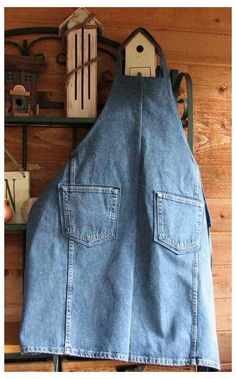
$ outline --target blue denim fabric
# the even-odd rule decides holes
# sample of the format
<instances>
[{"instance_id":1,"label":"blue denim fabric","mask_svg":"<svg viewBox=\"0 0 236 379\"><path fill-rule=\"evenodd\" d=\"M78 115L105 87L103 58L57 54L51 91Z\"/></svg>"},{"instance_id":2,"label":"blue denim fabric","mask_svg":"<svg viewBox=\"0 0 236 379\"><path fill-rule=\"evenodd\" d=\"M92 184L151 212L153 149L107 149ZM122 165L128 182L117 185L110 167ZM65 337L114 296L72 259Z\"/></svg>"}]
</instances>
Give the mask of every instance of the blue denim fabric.
<instances>
[{"instance_id":1,"label":"blue denim fabric","mask_svg":"<svg viewBox=\"0 0 236 379\"><path fill-rule=\"evenodd\" d=\"M103 110L93 127L68 158L62 171L51 182L31 208L27 228L24 305L20 334L22 353L48 353L166 365L201 365L220 369L216 331L211 264L212 251L209 230L211 223L198 166L186 139L173 95L168 71L163 54L160 49L162 75L155 77L122 76L120 53L117 60L117 71L110 94Z\"/></svg>"}]
</instances>

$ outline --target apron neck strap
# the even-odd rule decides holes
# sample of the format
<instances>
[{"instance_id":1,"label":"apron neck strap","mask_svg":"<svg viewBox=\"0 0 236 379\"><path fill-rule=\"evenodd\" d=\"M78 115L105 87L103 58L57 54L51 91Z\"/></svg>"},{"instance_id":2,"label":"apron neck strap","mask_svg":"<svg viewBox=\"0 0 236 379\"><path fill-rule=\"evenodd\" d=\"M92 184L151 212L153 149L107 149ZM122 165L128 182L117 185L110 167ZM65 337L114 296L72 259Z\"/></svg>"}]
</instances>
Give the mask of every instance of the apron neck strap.
<instances>
[{"instance_id":1,"label":"apron neck strap","mask_svg":"<svg viewBox=\"0 0 236 379\"><path fill-rule=\"evenodd\" d=\"M168 70L166 62L165 56L161 47L158 43L157 41L153 40L156 50L156 51L160 58L160 64L161 74L163 78L168 78L169 76ZM123 76L123 69L122 58L123 44L118 48L118 52L116 62L116 71L118 76Z\"/></svg>"}]
</instances>

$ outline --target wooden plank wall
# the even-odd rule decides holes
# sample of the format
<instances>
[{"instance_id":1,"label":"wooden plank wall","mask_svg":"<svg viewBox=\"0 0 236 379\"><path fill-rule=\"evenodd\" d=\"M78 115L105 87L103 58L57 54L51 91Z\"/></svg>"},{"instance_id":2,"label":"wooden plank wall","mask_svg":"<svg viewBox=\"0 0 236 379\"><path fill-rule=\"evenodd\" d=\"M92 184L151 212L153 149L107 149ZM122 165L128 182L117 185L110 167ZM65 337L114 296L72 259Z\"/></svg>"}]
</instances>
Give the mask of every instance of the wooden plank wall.
<instances>
[{"instance_id":1,"label":"wooden plank wall","mask_svg":"<svg viewBox=\"0 0 236 379\"><path fill-rule=\"evenodd\" d=\"M214 286L217 320L217 327L221 358L222 368L229 369L231 361L231 12L230 8L89 8L103 24L105 28L104 36L122 42L135 27L142 26L148 29L160 43L166 54L169 67L190 73L193 81L194 93L195 155L200 168L212 219L213 267ZM39 196L42 190L64 165L66 159L72 148L71 130L62 129L54 130L39 128L29 130L29 161L28 168L31 172L31 196ZM20 319L22 290L21 285L21 253L22 235L8 234L6 240L6 321L15 322ZM57 26L76 9L74 8L5 8L5 29L32 26ZM65 74L65 68L55 64L55 56L61 49L60 43L56 41L38 44L37 52L44 51L48 64L48 69L38 82L38 90L48 91L48 98L59 101L64 99L64 92L62 79ZM21 130L16 128L9 128L5 133L6 145L20 162L21 156ZM6 157L6 170L16 169ZM99 93L100 101L105 99L107 94ZM80 131L78 141L82 139L86 132ZM42 111L41 114L55 114L55 111ZM64 115L63 111L57 111L57 115ZM8 47L7 51L13 53L13 48Z\"/></svg>"}]
</instances>

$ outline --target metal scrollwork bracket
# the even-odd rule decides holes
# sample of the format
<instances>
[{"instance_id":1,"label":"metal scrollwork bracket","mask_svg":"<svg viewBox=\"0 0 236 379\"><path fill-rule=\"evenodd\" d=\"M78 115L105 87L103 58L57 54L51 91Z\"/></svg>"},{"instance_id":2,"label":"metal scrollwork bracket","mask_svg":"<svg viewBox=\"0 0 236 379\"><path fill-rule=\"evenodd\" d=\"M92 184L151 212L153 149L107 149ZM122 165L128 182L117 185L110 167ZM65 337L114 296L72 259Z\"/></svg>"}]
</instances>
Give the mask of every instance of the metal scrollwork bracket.
<instances>
[{"instance_id":1,"label":"metal scrollwork bracket","mask_svg":"<svg viewBox=\"0 0 236 379\"><path fill-rule=\"evenodd\" d=\"M183 127L184 128L188 128L188 133L187 137L189 145L191 149L192 152L193 150L193 98L192 83L191 76L187 73L178 73L178 70L171 70L170 73L171 80L172 82L172 86L174 97L177 103L183 103L184 107L183 113L181 119ZM187 92L186 95L186 99L180 98L178 101L178 98L180 94L180 89L181 83L183 79L185 79Z\"/></svg>"}]
</instances>

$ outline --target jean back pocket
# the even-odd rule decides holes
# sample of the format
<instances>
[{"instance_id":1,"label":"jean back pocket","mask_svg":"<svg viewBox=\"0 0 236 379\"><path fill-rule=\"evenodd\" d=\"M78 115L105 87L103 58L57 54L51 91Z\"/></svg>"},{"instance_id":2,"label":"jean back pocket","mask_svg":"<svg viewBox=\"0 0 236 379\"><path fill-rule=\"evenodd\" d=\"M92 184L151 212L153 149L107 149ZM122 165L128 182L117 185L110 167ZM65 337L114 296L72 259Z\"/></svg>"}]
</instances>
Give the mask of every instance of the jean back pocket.
<instances>
[{"instance_id":1,"label":"jean back pocket","mask_svg":"<svg viewBox=\"0 0 236 379\"><path fill-rule=\"evenodd\" d=\"M61 219L62 227L64 235L88 247L90 247L116 238L119 199L120 189L115 187L110 186L77 185L60 184L58 189L59 191L59 198Z\"/></svg>"},{"instance_id":2,"label":"jean back pocket","mask_svg":"<svg viewBox=\"0 0 236 379\"><path fill-rule=\"evenodd\" d=\"M202 219L204 207L204 202L201 200L181 195L178 195L166 192L154 191L154 241L162 245L176 254L184 254L198 251L200 248Z\"/></svg>"}]
</instances>

